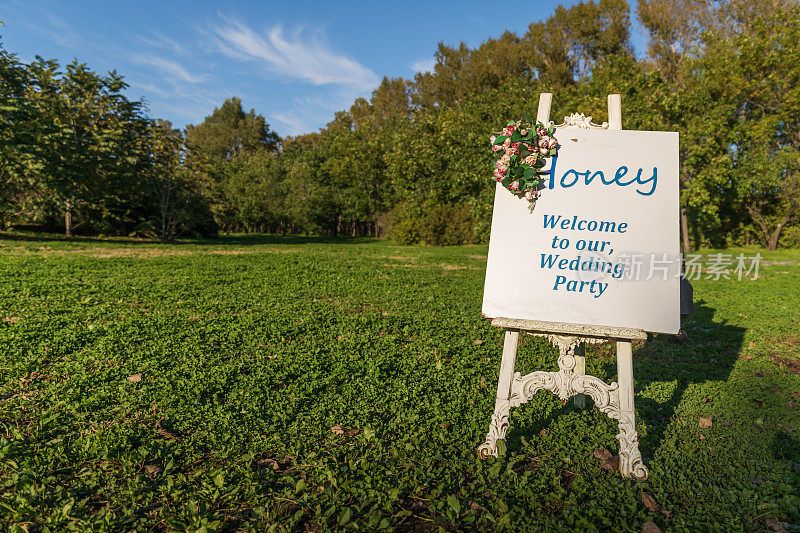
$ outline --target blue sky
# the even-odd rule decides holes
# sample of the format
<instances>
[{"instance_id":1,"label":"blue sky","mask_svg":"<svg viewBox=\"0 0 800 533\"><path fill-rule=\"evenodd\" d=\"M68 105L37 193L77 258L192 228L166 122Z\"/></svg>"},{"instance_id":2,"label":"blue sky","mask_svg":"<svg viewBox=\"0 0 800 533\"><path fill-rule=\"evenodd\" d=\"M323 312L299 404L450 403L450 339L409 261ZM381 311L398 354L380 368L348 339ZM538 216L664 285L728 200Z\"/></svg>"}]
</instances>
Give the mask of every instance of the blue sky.
<instances>
[{"instance_id":1,"label":"blue sky","mask_svg":"<svg viewBox=\"0 0 800 533\"><path fill-rule=\"evenodd\" d=\"M478 45L487 38L499 36L506 28L522 36L530 22L548 18L559 2L547 0L516 4L510 9L498 9L498 4L484 1L342 2L286 2L152 1L124 2L112 0L38 1L0 0L0 32L5 48L29 62L37 55L66 62L76 58L100 73L115 69L126 77L129 98L146 100L150 116L170 120L178 127L200 122L228 96L240 96L246 109L256 108L280 135L295 135L317 130L332 119L335 111L348 108L357 96L368 96L384 75L411 78L416 71L431 68L437 43ZM639 29L633 29L633 42L640 53L644 37Z\"/></svg>"}]
</instances>

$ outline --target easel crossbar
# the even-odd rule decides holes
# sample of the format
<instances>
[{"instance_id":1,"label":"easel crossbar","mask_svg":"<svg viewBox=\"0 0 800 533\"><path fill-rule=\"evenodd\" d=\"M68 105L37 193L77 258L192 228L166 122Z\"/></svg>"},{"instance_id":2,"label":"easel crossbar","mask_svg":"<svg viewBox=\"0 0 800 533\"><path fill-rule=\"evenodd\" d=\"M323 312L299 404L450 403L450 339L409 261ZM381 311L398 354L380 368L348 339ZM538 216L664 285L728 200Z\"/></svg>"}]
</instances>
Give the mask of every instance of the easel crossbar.
<instances>
[{"instance_id":1,"label":"easel crossbar","mask_svg":"<svg viewBox=\"0 0 800 533\"><path fill-rule=\"evenodd\" d=\"M584 337L602 337L607 340L616 339L645 340L647 336L646 331L630 328L607 326L596 326L529 320L502 318L495 318L491 322L492 326L513 329L517 329L529 332L541 332L546 333L572 335Z\"/></svg>"}]
</instances>

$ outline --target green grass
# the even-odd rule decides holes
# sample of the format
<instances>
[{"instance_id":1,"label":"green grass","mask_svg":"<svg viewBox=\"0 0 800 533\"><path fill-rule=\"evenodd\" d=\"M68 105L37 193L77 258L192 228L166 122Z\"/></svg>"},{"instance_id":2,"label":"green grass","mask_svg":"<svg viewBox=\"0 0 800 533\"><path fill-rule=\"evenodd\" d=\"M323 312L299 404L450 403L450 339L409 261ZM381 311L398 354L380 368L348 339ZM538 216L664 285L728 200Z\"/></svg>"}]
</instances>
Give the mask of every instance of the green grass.
<instances>
[{"instance_id":1,"label":"green grass","mask_svg":"<svg viewBox=\"0 0 800 533\"><path fill-rule=\"evenodd\" d=\"M638 431L650 478L639 483L602 469L592 451L602 447L617 453L616 424L594 409L580 410L544 392L513 412L505 457L481 461L474 455L486 432L493 405L503 334L480 318L486 247L446 248L400 247L377 241L235 236L168 246L130 239L70 240L3 233L0 240L0 517L4 530L147 530L328 529L421 531L442 529L575 531L605 529L640 531L649 519L665 530L764 530L780 521L789 530L800 524L800 272L798 264L765 266L758 281L695 281L696 312L686 325L692 343L681 346L659 337L634 351ZM522 371L556 368L556 351L539 338L523 339L517 366ZM613 380L616 366L610 346L588 347L587 372ZM642 495L650 495L665 512L649 510ZM698 418L711 416L713 428L699 429ZM778 252L799 260L798 252Z\"/></svg>"}]
</instances>

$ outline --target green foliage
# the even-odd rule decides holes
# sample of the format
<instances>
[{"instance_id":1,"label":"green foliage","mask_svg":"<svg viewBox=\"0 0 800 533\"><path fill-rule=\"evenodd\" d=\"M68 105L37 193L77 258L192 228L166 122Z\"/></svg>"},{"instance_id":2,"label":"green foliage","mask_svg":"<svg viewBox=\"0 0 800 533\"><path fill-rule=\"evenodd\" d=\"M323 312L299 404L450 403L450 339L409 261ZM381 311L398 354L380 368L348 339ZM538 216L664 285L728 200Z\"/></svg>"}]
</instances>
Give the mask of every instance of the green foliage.
<instances>
[{"instance_id":1,"label":"green foliage","mask_svg":"<svg viewBox=\"0 0 800 533\"><path fill-rule=\"evenodd\" d=\"M436 205L416 206L408 204L401 204L394 209L391 214L392 222L389 237L398 244L412 244L420 242L428 245L445 246L475 242L478 240L474 234L475 223L469 206L464 204L450 205Z\"/></svg>"},{"instance_id":2,"label":"green foliage","mask_svg":"<svg viewBox=\"0 0 800 533\"><path fill-rule=\"evenodd\" d=\"M246 153L262 150L277 151L281 139L270 129L264 117L258 114L252 109L246 113L239 98L233 97L224 101L221 107L217 108L199 125L189 125L186 129L186 139L190 154L198 152L213 159L230 161L236 157Z\"/></svg>"},{"instance_id":3,"label":"green foliage","mask_svg":"<svg viewBox=\"0 0 800 533\"><path fill-rule=\"evenodd\" d=\"M685 251L697 246L763 243L770 249L793 241L800 212L800 96L797 64L800 59L800 9L794 2L766 0L711 2L638 0L637 17L648 33L648 57L640 61L631 53L629 7L624 0L592 0L559 7L545 20L531 24L521 37L508 31L477 46L438 44L434 71L417 74L413 80L385 77L369 98L358 98L319 132L281 141L256 110L245 111L239 98L227 99L198 125L167 135L142 115L141 103L123 98L124 80L114 72L102 77L75 62L62 73L55 62L40 59L27 66L0 47L0 194L0 227L22 222L54 224L57 218L78 220L81 231L157 235L166 241L179 234L243 231L361 236L392 236L397 242L462 243L487 241L491 214L491 154L485 150L488 136L497 125L536 110L539 92L554 92L553 120L577 111L604 121L608 93L622 94L624 128L680 131L681 224ZM471 231L423 227L409 213L442 221L447 205L472 223Z\"/></svg>"},{"instance_id":4,"label":"green foliage","mask_svg":"<svg viewBox=\"0 0 800 533\"><path fill-rule=\"evenodd\" d=\"M489 426L502 347L502 332L479 317L487 247L402 247L372 240L242 236L168 245L133 239L73 241L16 233L0 233L0 340L4 350L0 381L0 530L109 530L374 530L589 531L604 529L639 531L651 519L664 531L763 531L781 522L788 531L800 521L800 427L797 324L800 319L800 255L792 250L764 257L794 263L762 267L758 281L694 281L697 310L684 326L692 342L680 346L660 337L634 350L637 426L650 477L645 483L622 479L592 456L596 448L618 451L616 423L594 408L578 409L543 391L513 413L504 456L483 462L474 455ZM545 340L527 336L520 343L518 367L522 372L556 369L556 352ZM589 345L586 371L611 382L616 374L612 346ZM642 495L650 495L667 514L646 508ZM712 417L712 428L699 428L699 417Z\"/></svg>"}]
</instances>

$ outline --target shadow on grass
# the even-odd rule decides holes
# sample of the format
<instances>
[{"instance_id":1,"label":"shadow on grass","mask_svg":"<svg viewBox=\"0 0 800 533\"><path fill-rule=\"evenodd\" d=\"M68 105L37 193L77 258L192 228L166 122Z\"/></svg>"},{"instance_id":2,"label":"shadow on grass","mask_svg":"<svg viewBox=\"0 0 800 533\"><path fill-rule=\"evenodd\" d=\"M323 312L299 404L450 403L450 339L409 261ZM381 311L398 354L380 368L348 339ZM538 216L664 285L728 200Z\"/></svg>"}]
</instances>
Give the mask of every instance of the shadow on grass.
<instances>
[{"instance_id":1,"label":"shadow on grass","mask_svg":"<svg viewBox=\"0 0 800 533\"><path fill-rule=\"evenodd\" d=\"M652 458L664 439L664 434L686 391L692 385L711 381L716 382L727 381L740 354L744 340L745 328L714 320L715 309L700 301L695 303L695 313L682 325L689 334L689 342L682 345L676 344L670 336L660 335L635 352L634 359L636 391L641 391L656 383L677 382L667 401L659 401L649 398L636 397L637 421L645 422L648 427L647 435L640 439L640 450L645 458Z\"/></svg>"},{"instance_id":2,"label":"shadow on grass","mask_svg":"<svg viewBox=\"0 0 800 533\"><path fill-rule=\"evenodd\" d=\"M675 343L670 335L659 335L653 340L634 350L634 375L636 396L637 427L646 424L648 428L647 434L640 437L640 450L646 462L653 457L663 441L665 432L686 391L691 385L711 381L727 381L738 358L743 344L745 328L714 321L715 309L706 305L702 300L695 303L695 313L684 323L684 329L689 331L690 341L682 345ZM512 427L507 436L509 449L520 449L522 439L536 439L540 431L549 427L555 418L565 413L583 411L570 400L564 407L553 411L548 417L534 420L522 427ZM590 345L587 349L587 361L593 358L603 359L603 375L597 375L607 382L616 381L616 366L615 347L611 342L601 345ZM668 399L658 401L640 396L641 392L653 384L677 382ZM591 399L586 397L586 409L592 409L594 405ZM557 349L549 348L552 352L554 362L557 357ZM525 369L525 373L541 369ZM537 394L552 394L545 390Z\"/></svg>"},{"instance_id":3,"label":"shadow on grass","mask_svg":"<svg viewBox=\"0 0 800 533\"><path fill-rule=\"evenodd\" d=\"M284 235L273 234L232 234L203 239L185 238L178 238L169 245L218 246L236 246L240 247L260 245L334 244L360 244L378 241L379 239L367 237L347 237ZM159 239L128 238L122 237L97 237L76 235L70 236L53 233L39 233L27 231L0 231L0 241L6 241L40 243L56 241L66 243L105 243L131 245L150 245L163 244Z\"/></svg>"}]
</instances>

